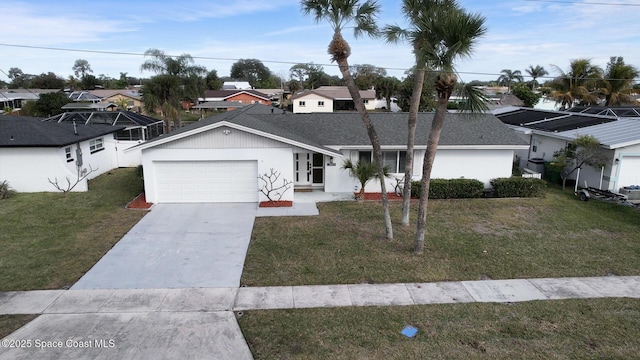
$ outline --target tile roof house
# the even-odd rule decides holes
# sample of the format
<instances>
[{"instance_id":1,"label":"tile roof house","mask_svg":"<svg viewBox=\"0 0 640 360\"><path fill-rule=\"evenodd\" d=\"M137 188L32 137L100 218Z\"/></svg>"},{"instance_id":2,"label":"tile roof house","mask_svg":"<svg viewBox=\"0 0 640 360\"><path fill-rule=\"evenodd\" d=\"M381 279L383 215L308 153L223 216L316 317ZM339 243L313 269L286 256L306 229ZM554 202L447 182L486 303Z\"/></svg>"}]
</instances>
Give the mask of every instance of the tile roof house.
<instances>
[{"instance_id":1,"label":"tile roof house","mask_svg":"<svg viewBox=\"0 0 640 360\"><path fill-rule=\"evenodd\" d=\"M590 186L618 192L622 187L640 185L640 116L636 115L637 108L582 108L569 111L547 111L513 107L494 111L495 115L523 139L531 144L531 150L517 154L522 159L521 167L537 168L540 162L552 160L554 152L566 147L568 143L583 135L591 135L600 141L602 150L608 159L604 167L596 169L587 166L581 170L579 181L581 186L586 182ZM571 178L575 180L576 173Z\"/></svg>"},{"instance_id":2,"label":"tile roof house","mask_svg":"<svg viewBox=\"0 0 640 360\"><path fill-rule=\"evenodd\" d=\"M205 91L204 98L200 98L199 101L203 103L214 101L238 102L244 105L256 104L271 105L272 101L268 95L255 90L252 90L209 90Z\"/></svg>"},{"instance_id":3,"label":"tile roof house","mask_svg":"<svg viewBox=\"0 0 640 360\"><path fill-rule=\"evenodd\" d=\"M210 117L135 147L141 149L147 200L155 203L170 202L252 202L265 201L266 197L260 192L258 176L274 170L293 183L293 188L286 191L282 200L294 200L294 189L317 189L325 191L346 193L356 191L358 184L341 166L345 158L355 161L371 161L372 149L365 129L358 114L349 112L326 114L294 114L265 106L251 105L237 110ZM442 134L433 172L435 178L476 178L488 185L490 179L510 176L515 149L528 149L527 143L520 139L494 116L487 114L470 117L458 114L448 114ZM377 129L384 154L384 162L396 176L402 177L406 155L406 113L385 113L371 113L371 119ZM420 114L416 135L414 177L419 179L428 134L433 113ZM369 192L380 192L380 183L372 181L365 189ZM386 179L391 189L396 180Z\"/></svg>"},{"instance_id":4,"label":"tile roof house","mask_svg":"<svg viewBox=\"0 0 640 360\"><path fill-rule=\"evenodd\" d=\"M322 86L313 90L306 90L296 94L291 97L294 113L321 113L343 111L355 111L355 105L347 87L345 86ZM360 94L367 110L374 110L376 105L375 96L375 90L360 90Z\"/></svg>"},{"instance_id":5,"label":"tile roof house","mask_svg":"<svg viewBox=\"0 0 640 360\"><path fill-rule=\"evenodd\" d=\"M74 191L87 191L89 180L116 167L116 144L112 133L122 130L124 126L96 125L85 125L81 123L67 123L45 122L41 119L18 116L0 116L0 180L6 180L13 189L20 192L29 192L58 191L49 183L48 179L57 179L61 185L65 185L68 178L73 183L77 178L77 168L97 170L75 186Z\"/></svg>"}]
</instances>

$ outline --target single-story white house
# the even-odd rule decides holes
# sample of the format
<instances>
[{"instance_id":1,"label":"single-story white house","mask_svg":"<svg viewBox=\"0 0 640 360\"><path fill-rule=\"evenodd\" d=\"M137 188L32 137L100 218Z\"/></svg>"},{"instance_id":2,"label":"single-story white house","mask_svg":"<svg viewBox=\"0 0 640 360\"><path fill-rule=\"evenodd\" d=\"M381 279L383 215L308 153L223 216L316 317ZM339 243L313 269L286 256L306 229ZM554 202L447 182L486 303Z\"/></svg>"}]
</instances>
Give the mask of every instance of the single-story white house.
<instances>
[{"instance_id":1,"label":"single-story white house","mask_svg":"<svg viewBox=\"0 0 640 360\"><path fill-rule=\"evenodd\" d=\"M72 124L72 123L89 125L102 124L124 127L114 133L113 138L115 145L116 152L115 161L116 167L135 167L141 165L141 155L140 151L123 151L140 143L162 135L165 131L165 125L163 121L136 113L131 111L77 111L75 112L67 112L45 119L45 121Z\"/></svg>"},{"instance_id":2,"label":"single-story white house","mask_svg":"<svg viewBox=\"0 0 640 360\"><path fill-rule=\"evenodd\" d=\"M58 191L47 179L56 180L63 188L67 186L67 177L72 185L78 178L76 169L95 169L88 177L76 185L73 191L88 191L88 180L117 167L116 142L113 134L126 127L98 124L90 125L67 123L45 122L41 119L18 116L0 116L0 181L7 181L10 187L19 192L53 192Z\"/></svg>"},{"instance_id":3,"label":"single-story white house","mask_svg":"<svg viewBox=\"0 0 640 360\"><path fill-rule=\"evenodd\" d=\"M532 146L528 151L517 154L522 160L522 166L535 167L538 159L542 161L552 161L554 152L566 147L570 142L583 135L589 135L595 137L601 143L602 151L607 160L604 167L596 169L586 165L580 172L579 185L583 186L585 180L589 186L617 192L622 188L627 186L640 185L640 119L635 112L629 112L629 117L613 115L621 113L619 109L612 108L607 111L598 111L609 115L601 115L584 112L547 111L524 108L505 108L493 113ZM577 173L573 173L569 178L575 180Z\"/></svg>"},{"instance_id":4,"label":"single-story white house","mask_svg":"<svg viewBox=\"0 0 640 360\"><path fill-rule=\"evenodd\" d=\"M142 160L147 201L155 203L198 202L256 202L268 200L259 190L262 183L258 177L273 170L281 175L274 185L279 186L285 178L294 185L284 193L282 200L294 200L294 189L317 189L329 192L353 192L359 190L358 183L342 166L344 160L372 161L372 149L366 131L358 114L349 112L328 114L290 114L257 104L201 120L169 134L136 146L132 150L142 150ZM480 180L488 186L491 179L511 176L515 149L528 149L528 145L491 114L475 115L447 114L433 170L433 178L471 178ZM407 113L371 113L371 119L376 128L383 150L384 162L396 176L402 177L406 157ZM413 172L414 178L419 179L433 113L419 114ZM380 192L380 183L372 180L366 187L366 192ZM388 189L393 189L396 180L386 179Z\"/></svg>"}]
</instances>

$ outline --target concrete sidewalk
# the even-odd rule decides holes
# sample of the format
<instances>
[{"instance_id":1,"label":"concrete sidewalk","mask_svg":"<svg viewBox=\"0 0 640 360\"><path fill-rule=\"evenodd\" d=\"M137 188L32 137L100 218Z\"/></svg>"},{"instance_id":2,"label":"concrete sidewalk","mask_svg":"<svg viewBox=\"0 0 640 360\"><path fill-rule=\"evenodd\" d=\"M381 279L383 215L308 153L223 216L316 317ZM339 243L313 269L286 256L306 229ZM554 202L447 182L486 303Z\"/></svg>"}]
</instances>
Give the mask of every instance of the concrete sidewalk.
<instances>
[{"instance_id":1,"label":"concrete sidewalk","mask_svg":"<svg viewBox=\"0 0 640 360\"><path fill-rule=\"evenodd\" d=\"M232 311L263 309L289 309L356 306L398 306L426 304L478 302L515 302L539 300L619 297L640 298L640 276L607 277L524 279L394 284L360 284L226 288L142 289L53 290L0 293L0 314L41 314L38 318L5 338L0 347L0 359L163 359L190 358L253 359ZM30 345L20 348L3 346L17 340L28 341Z\"/></svg>"},{"instance_id":2,"label":"concrete sidewalk","mask_svg":"<svg viewBox=\"0 0 640 360\"><path fill-rule=\"evenodd\" d=\"M603 277L519 279L395 284L358 284L225 288L151 289L50 290L0 293L0 314L61 314L116 313L180 312L206 312L251 310L359 306L392 306L449 303L482 302L516 302L542 300L618 297L640 298L640 276L608 276Z\"/></svg>"}]
</instances>

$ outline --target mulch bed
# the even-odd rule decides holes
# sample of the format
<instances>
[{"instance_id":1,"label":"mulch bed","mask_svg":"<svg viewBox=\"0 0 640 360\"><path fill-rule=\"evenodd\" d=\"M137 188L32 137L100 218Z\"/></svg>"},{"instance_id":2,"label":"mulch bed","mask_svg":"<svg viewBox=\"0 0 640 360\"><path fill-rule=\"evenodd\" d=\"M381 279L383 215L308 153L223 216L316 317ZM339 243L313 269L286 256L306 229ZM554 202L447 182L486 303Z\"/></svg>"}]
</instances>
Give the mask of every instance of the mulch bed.
<instances>
[{"instance_id":1,"label":"mulch bed","mask_svg":"<svg viewBox=\"0 0 640 360\"><path fill-rule=\"evenodd\" d=\"M364 193L364 197L363 200L369 200L378 201L382 199L382 193ZM402 196L399 196L394 193L387 193L387 197L389 201L402 201ZM355 196L359 195L358 193L354 193Z\"/></svg>"},{"instance_id":2,"label":"mulch bed","mask_svg":"<svg viewBox=\"0 0 640 360\"><path fill-rule=\"evenodd\" d=\"M152 207L154 203L150 203L146 202L146 198L144 193L142 193L126 205L127 210L128 209L148 209Z\"/></svg>"},{"instance_id":3,"label":"mulch bed","mask_svg":"<svg viewBox=\"0 0 640 360\"><path fill-rule=\"evenodd\" d=\"M287 201L281 200L279 201L264 201L259 203L259 207L263 208L268 207L290 207L294 206L292 201Z\"/></svg>"}]
</instances>

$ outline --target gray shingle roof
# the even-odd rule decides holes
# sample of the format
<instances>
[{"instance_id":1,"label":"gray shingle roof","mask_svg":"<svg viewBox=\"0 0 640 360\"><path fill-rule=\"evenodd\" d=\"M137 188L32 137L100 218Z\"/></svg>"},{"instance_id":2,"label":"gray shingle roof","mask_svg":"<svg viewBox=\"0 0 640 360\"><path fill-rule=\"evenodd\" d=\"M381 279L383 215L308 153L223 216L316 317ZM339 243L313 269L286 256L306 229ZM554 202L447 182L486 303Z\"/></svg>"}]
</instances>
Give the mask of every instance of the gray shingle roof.
<instances>
[{"instance_id":1,"label":"gray shingle roof","mask_svg":"<svg viewBox=\"0 0 640 360\"><path fill-rule=\"evenodd\" d=\"M91 139L115 132L124 128L123 126L95 125L90 126L76 123L77 135L74 131L74 125L70 123L45 122L37 118L12 116L0 116L0 147L60 147Z\"/></svg>"},{"instance_id":2,"label":"gray shingle roof","mask_svg":"<svg viewBox=\"0 0 640 360\"><path fill-rule=\"evenodd\" d=\"M155 141L165 141L172 136L222 121L227 121L242 126L320 148L347 146L370 146L370 141L360 117L357 113L322 113L300 114L284 113L277 109L272 114L269 106L256 104L204 119L175 131L166 136L149 141L144 147L148 147ZM497 118L491 114L469 115L449 113L446 118L439 145L516 146L528 144L515 134ZM383 146L406 146L407 138L407 113L388 113L369 113ZM420 113L418 119L418 125L416 131L416 147L425 146L434 113Z\"/></svg>"}]
</instances>

